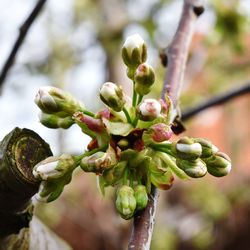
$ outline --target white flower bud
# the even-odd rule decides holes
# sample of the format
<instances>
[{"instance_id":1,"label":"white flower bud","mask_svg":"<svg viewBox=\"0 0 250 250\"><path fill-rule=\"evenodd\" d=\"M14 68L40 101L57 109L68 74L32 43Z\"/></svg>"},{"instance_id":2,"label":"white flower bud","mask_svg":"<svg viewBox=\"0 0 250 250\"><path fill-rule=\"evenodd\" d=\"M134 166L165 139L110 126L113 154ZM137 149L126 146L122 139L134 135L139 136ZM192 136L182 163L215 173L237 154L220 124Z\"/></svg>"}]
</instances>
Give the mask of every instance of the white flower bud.
<instances>
[{"instance_id":1,"label":"white flower bud","mask_svg":"<svg viewBox=\"0 0 250 250\"><path fill-rule=\"evenodd\" d=\"M33 175L37 178L41 178L42 180L46 180L50 177L56 177L61 174L60 173L56 168L58 164L59 160L58 157L52 157L54 156L50 157L49 157L43 161L39 162L34 168L33 171Z\"/></svg>"},{"instance_id":2,"label":"white flower bud","mask_svg":"<svg viewBox=\"0 0 250 250\"><path fill-rule=\"evenodd\" d=\"M147 52L146 45L144 41L139 34L135 34L128 37L125 42L122 49L122 57L125 64L130 68L135 68L142 63L146 61L147 56Z\"/></svg>"},{"instance_id":3,"label":"white flower bud","mask_svg":"<svg viewBox=\"0 0 250 250\"><path fill-rule=\"evenodd\" d=\"M151 121L155 119L160 116L161 112L161 105L157 100L153 99L146 99L139 105L138 110L139 119L146 121Z\"/></svg>"},{"instance_id":4,"label":"white flower bud","mask_svg":"<svg viewBox=\"0 0 250 250\"><path fill-rule=\"evenodd\" d=\"M122 89L115 84L111 82L107 82L103 84L100 90L100 97L103 102L108 106L114 110L118 112L122 110L125 104L124 94L123 93Z\"/></svg>"}]
</instances>

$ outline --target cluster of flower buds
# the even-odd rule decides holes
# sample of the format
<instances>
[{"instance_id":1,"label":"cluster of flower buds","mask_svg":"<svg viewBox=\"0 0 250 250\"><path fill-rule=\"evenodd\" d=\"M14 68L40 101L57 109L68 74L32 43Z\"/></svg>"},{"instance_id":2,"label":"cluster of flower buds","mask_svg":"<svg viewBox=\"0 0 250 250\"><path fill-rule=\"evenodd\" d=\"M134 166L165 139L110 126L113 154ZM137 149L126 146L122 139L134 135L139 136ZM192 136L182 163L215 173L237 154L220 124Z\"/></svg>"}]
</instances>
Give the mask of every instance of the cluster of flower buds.
<instances>
[{"instance_id":1,"label":"cluster of flower buds","mask_svg":"<svg viewBox=\"0 0 250 250\"><path fill-rule=\"evenodd\" d=\"M219 152L218 148L209 141L205 139L201 138L191 138L185 137L172 144L172 151L176 158L176 162L177 166L185 172L189 176L194 178L203 177L208 171L212 175L218 177L225 176L230 172L231 168L231 162L229 157L225 153Z\"/></svg>"},{"instance_id":2,"label":"cluster of flower buds","mask_svg":"<svg viewBox=\"0 0 250 250\"><path fill-rule=\"evenodd\" d=\"M49 158L35 166L33 173L35 177L42 181L39 191L35 196L36 200L48 202L57 198L63 190L64 186L70 182L74 169L79 166L84 172L91 172L97 175L99 188L104 195L107 186L112 186L117 189L116 208L123 219L130 219L136 212L146 208L152 185L163 190L169 189L173 184L175 176L182 179L196 178L204 176L207 172L218 177L228 174L231 168L231 162L227 155L220 153L212 143L204 139L183 137L176 142L171 141L173 132L170 127L174 117L171 100L166 96L166 100L143 99L144 95L149 93L155 80L155 76L152 67L145 63L147 56L147 50L144 40L138 35L132 35L126 40L122 49L122 57L127 69L127 75L133 82L133 91L132 102L124 93L121 87L111 82L104 83L100 90L100 98L107 107L95 114L85 109L83 105L77 101L68 93L52 87L47 87L40 89L36 97L35 101L42 112L40 118L41 123L50 128L68 128L75 123L81 128L82 132L90 136L91 140L85 153L79 156L62 155L58 158Z\"/></svg>"},{"instance_id":3,"label":"cluster of flower buds","mask_svg":"<svg viewBox=\"0 0 250 250\"><path fill-rule=\"evenodd\" d=\"M117 210L121 216L121 217L125 219L129 219L133 216L136 211L139 211L143 209L147 206L148 200L148 196L145 185L138 185L134 188L131 187L126 185L123 185L117 189L117 193L116 206Z\"/></svg>"},{"instance_id":4,"label":"cluster of flower buds","mask_svg":"<svg viewBox=\"0 0 250 250\"><path fill-rule=\"evenodd\" d=\"M145 43L143 39L137 34L128 37L125 42L122 48L122 55L123 61L127 67L127 73L128 77L134 81L134 85L136 93L140 96L143 96L149 93L153 84L155 80L155 74L153 68L149 64L145 63L147 58L147 48Z\"/></svg>"},{"instance_id":5,"label":"cluster of flower buds","mask_svg":"<svg viewBox=\"0 0 250 250\"><path fill-rule=\"evenodd\" d=\"M84 106L81 102L76 100L71 94L60 89L53 87L47 86L39 89L39 90L35 98L35 102L39 108L40 108L41 112L39 116L40 122L44 125L50 128L62 128L66 129L70 127L74 122L72 119L72 115L77 111L84 111Z\"/></svg>"}]
</instances>

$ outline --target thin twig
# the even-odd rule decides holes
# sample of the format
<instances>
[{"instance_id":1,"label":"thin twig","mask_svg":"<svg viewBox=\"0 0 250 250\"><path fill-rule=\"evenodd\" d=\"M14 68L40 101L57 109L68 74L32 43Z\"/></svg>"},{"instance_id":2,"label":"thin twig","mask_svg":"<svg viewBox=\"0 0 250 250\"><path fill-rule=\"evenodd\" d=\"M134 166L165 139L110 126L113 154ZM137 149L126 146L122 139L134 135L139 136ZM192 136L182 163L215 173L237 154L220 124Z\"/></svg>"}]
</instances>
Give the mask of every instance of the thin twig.
<instances>
[{"instance_id":1,"label":"thin twig","mask_svg":"<svg viewBox=\"0 0 250 250\"><path fill-rule=\"evenodd\" d=\"M0 91L1 91L3 84L5 80L10 69L14 63L15 58L32 24L40 12L46 1L47 0L38 0L37 4L35 6L25 21L22 25L19 30L19 35L16 40L8 57L4 65L0 74Z\"/></svg>"},{"instance_id":2,"label":"thin twig","mask_svg":"<svg viewBox=\"0 0 250 250\"><path fill-rule=\"evenodd\" d=\"M216 96L202 103L197 105L194 107L189 108L182 112L182 117L181 117L183 121L187 120L191 118L200 112L211 107L222 104L233 99L234 98L245 94L249 94L250 92L250 82L249 82L244 85L240 87L234 89L222 94Z\"/></svg>"},{"instance_id":3,"label":"thin twig","mask_svg":"<svg viewBox=\"0 0 250 250\"><path fill-rule=\"evenodd\" d=\"M182 13L178 28L172 42L168 48L167 54L168 62L168 70L164 84L162 92L162 98L165 99L165 94L169 95L174 105L175 113L177 113L178 106L178 102L179 94L181 90L183 78L187 57L189 47L193 33L194 28L194 24L197 18L204 10L203 6L200 1L194 0L184 0L183 10ZM150 201L147 206L145 210L141 213L135 216L130 241L128 248L130 250L134 249L139 250L147 250L150 248L150 244L154 225L155 215L158 197L158 192L155 188L151 194Z\"/></svg>"}]
</instances>

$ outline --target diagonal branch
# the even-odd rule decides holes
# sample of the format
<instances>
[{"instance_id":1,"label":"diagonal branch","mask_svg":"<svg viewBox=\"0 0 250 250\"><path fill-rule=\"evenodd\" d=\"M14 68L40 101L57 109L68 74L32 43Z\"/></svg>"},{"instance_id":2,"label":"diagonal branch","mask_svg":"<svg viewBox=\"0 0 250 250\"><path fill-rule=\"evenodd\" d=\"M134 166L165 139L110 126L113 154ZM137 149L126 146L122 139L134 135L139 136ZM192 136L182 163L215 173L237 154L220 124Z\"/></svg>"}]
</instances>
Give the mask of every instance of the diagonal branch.
<instances>
[{"instance_id":1,"label":"diagonal branch","mask_svg":"<svg viewBox=\"0 0 250 250\"><path fill-rule=\"evenodd\" d=\"M194 29L194 25L197 18L204 10L203 4L199 1L195 0L184 0L184 3L181 18L175 35L168 49L167 53L168 69L162 92L162 97L164 100L166 93L170 97L174 105L174 110L177 115L178 108L178 100L181 89L188 52L189 47L193 33ZM145 210L141 213L135 216L130 241L128 248L130 250L134 249L139 250L148 250L150 247L150 243L152 235L154 224L155 217L155 213L158 197L158 192L155 188L151 194L150 201L147 206Z\"/></svg>"},{"instance_id":2,"label":"diagonal branch","mask_svg":"<svg viewBox=\"0 0 250 250\"><path fill-rule=\"evenodd\" d=\"M1 91L3 84L5 80L10 69L14 63L15 58L32 24L40 12L46 2L46 0L38 0L37 4L35 6L29 15L20 28L19 32L19 36L17 38L9 55L4 65L0 74L0 91Z\"/></svg>"},{"instance_id":3,"label":"diagonal branch","mask_svg":"<svg viewBox=\"0 0 250 250\"><path fill-rule=\"evenodd\" d=\"M228 101L232 100L232 99L245 94L249 94L250 92L250 82L249 82L244 85L234 89L222 94L216 96L204 102L193 107L187 109L182 112L182 120L185 121L191 118L200 112L211 107L222 104Z\"/></svg>"}]
</instances>

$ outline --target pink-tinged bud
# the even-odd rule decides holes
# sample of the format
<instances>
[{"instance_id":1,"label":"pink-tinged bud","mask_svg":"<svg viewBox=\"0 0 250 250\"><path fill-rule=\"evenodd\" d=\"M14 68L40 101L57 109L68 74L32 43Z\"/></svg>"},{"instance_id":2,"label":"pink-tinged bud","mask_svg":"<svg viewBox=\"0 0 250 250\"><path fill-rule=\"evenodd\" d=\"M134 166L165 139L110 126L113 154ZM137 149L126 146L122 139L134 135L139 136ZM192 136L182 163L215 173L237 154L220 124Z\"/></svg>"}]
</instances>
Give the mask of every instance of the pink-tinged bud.
<instances>
[{"instance_id":1,"label":"pink-tinged bud","mask_svg":"<svg viewBox=\"0 0 250 250\"><path fill-rule=\"evenodd\" d=\"M100 90L100 97L103 102L109 107L115 111L120 112L123 108L125 104L125 100L123 92L121 87L119 87L115 84L111 82L107 82L103 84Z\"/></svg>"},{"instance_id":2,"label":"pink-tinged bud","mask_svg":"<svg viewBox=\"0 0 250 250\"><path fill-rule=\"evenodd\" d=\"M130 36L126 39L126 40L122 48L122 57L125 64L130 68L136 68L142 63L146 61L147 57L147 50L146 45L144 41L139 34L135 34Z\"/></svg>"},{"instance_id":3,"label":"pink-tinged bud","mask_svg":"<svg viewBox=\"0 0 250 250\"><path fill-rule=\"evenodd\" d=\"M155 76L154 71L152 67L146 63L142 63L144 64L140 64L136 70L134 77L135 83L135 89L137 93L143 96L149 93L153 84L155 80Z\"/></svg>"},{"instance_id":4,"label":"pink-tinged bud","mask_svg":"<svg viewBox=\"0 0 250 250\"><path fill-rule=\"evenodd\" d=\"M103 132L105 128L104 125L100 119L98 119L85 115L81 112L77 112L73 115L73 119L79 123L83 123L84 124L92 131L96 133L101 133Z\"/></svg>"},{"instance_id":5,"label":"pink-tinged bud","mask_svg":"<svg viewBox=\"0 0 250 250\"><path fill-rule=\"evenodd\" d=\"M156 142L162 142L170 139L173 133L170 127L170 126L167 125L163 123L157 123L159 124L155 124L151 127L152 139Z\"/></svg>"},{"instance_id":6,"label":"pink-tinged bud","mask_svg":"<svg viewBox=\"0 0 250 250\"><path fill-rule=\"evenodd\" d=\"M153 99L145 99L139 106L137 112L140 120L147 121L151 121L155 119L160 116L161 112L161 105L157 100Z\"/></svg>"}]
</instances>

